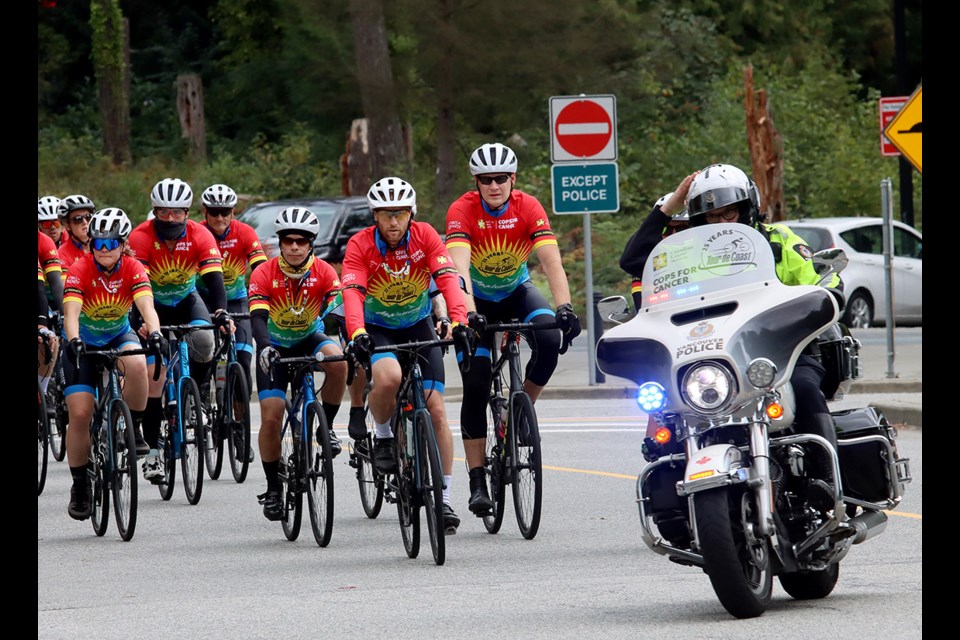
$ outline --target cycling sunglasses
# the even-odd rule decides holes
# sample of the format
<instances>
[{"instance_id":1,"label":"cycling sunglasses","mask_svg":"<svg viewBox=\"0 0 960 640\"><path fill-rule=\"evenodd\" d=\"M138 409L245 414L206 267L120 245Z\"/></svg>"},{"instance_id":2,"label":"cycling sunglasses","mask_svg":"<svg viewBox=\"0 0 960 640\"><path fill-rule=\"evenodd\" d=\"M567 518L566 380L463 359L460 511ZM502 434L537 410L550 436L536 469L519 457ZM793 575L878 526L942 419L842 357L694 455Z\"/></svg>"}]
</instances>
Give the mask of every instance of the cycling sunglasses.
<instances>
[{"instance_id":1,"label":"cycling sunglasses","mask_svg":"<svg viewBox=\"0 0 960 640\"><path fill-rule=\"evenodd\" d=\"M71 222L76 223L90 222L92 218L92 214L80 214L82 215L72 216L69 219Z\"/></svg>"},{"instance_id":2,"label":"cycling sunglasses","mask_svg":"<svg viewBox=\"0 0 960 640\"><path fill-rule=\"evenodd\" d=\"M107 239L101 238L95 238L91 240L91 249L97 251L111 251L120 247L121 243L120 239L111 238Z\"/></svg>"},{"instance_id":3,"label":"cycling sunglasses","mask_svg":"<svg viewBox=\"0 0 960 640\"><path fill-rule=\"evenodd\" d=\"M45 220L39 222L41 228L46 229L55 229L61 227L61 223L57 220Z\"/></svg>"},{"instance_id":4,"label":"cycling sunglasses","mask_svg":"<svg viewBox=\"0 0 960 640\"><path fill-rule=\"evenodd\" d=\"M492 176L480 175L476 176L478 181L485 186L489 186L492 182L496 182L498 185L502 185L506 183L510 178L510 176L506 174L502 175Z\"/></svg>"},{"instance_id":5,"label":"cycling sunglasses","mask_svg":"<svg viewBox=\"0 0 960 640\"><path fill-rule=\"evenodd\" d=\"M205 213L213 217L226 217L232 215L233 211L232 209L218 208L206 208Z\"/></svg>"}]
</instances>

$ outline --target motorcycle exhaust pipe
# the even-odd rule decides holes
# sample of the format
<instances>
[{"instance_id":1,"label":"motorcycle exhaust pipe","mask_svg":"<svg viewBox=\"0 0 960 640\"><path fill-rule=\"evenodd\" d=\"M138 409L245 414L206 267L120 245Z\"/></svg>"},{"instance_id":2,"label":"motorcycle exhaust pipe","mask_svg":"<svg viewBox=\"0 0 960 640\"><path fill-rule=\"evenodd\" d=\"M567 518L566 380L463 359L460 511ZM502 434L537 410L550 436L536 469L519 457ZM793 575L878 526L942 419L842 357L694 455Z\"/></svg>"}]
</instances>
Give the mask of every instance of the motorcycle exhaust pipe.
<instances>
[{"instance_id":1,"label":"motorcycle exhaust pipe","mask_svg":"<svg viewBox=\"0 0 960 640\"><path fill-rule=\"evenodd\" d=\"M850 520L846 524L854 528L855 532L853 540L853 544L859 544L881 533L885 530L888 519L887 515L881 511L866 511Z\"/></svg>"}]
</instances>

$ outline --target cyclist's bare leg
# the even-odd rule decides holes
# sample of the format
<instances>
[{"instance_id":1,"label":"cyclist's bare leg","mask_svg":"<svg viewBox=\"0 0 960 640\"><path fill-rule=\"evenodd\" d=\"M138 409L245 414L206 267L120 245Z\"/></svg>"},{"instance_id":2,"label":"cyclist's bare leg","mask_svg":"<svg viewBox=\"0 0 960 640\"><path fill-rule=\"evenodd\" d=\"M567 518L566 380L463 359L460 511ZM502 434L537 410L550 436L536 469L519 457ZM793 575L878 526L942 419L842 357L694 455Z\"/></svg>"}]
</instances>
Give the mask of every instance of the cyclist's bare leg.
<instances>
[{"instance_id":1,"label":"cyclist's bare leg","mask_svg":"<svg viewBox=\"0 0 960 640\"><path fill-rule=\"evenodd\" d=\"M402 378L402 373L399 363L396 359L387 357L380 359L372 365L372 372L374 383L368 399L371 412L377 423L384 424L389 420L396 406L396 394Z\"/></svg>"},{"instance_id":2,"label":"cyclist's bare leg","mask_svg":"<svg viewBox=\"0 0 960 640\"><path fill-rule=\"evenodd\" d=\"M464 439L463 443L467 465L469 470L470 469L484 466L485 454L485 446L486 440L483 438L477 438L475 439Z\"/></svg>"},{"instance_id":3,"label":"cyclist's bare leg","mask_svg":"<svg viewBox=\"0 0 960 640\"><path fill-rule=\"evenodd\" d=\"M131 411L143 411L146 406L148 391L148 380L146 360L145 355L127 356L121 359L118 365L123 374L123 398ZM121 351L137 349L140 345L129 344L122 346Z\"/></svg>"},{"instance_id":4,"label":"cyclist's bare leg","mask_svg":"<svg viewBox=\"0 0 960 640\"><path fill-rule=\"evenodd\" d=\"M325 380L321 392L321 399L326 403L339 405L342 401L346 386L346 380L348 371L347 362L332 362L321 364L325 374ZM337 356L342 355L341 349L334 344L328 344L320 349L325 355L332 356ZM334 425L328 425L331 429Z\"/></svg>"},{"instance_id":5,"label":"cyclist's bare leg","mask_svg":"<svg viewBox=\"0 0 960 640\"><path fill-rule=\"evenodd\" d=\"M451 475L453 464L453 440L445 413L443 394L435 391L427 391L427 406L431 416L438 446L442 469L444 475Z\"/></svg>"},{"instance_id":6,"label":"cyclist's bare leg","mask_svg":"<svg viewBox=\"0 0 960 640\"><path fill-rule=\"evenodd\" d=\"M523 388L527 395L529 396L532 403L535 403L545 387L534 383L529 380L524 380L523 384Z\"/></svg>"},{"instance_id":7,"label":"cyclist's bare leg","mask_svg":"<svg viewBox=\"0 0 960 640\"><path fill-rule=\"evenodd\" d=\"M69 415L69 423L66 435L67 457L69 466L74 468L86 465L89 456L90 440L90 425L94 408L94 395L86 392L72 392L65 398Z\"/></svg>"},{"instance_id":8,"label":"cyclist's bare leg","mask_svg":"<svg viewBox=\"0 0 960 640\"><path fill-rule=\"evenodd\" d=\"M280 433L283 416L286 404L284 398L271 397L260 400L261 420L261 426L259 434L259 446L261 459L265 464L279 460L281 452Z\"/></svg>"}]
</instances>

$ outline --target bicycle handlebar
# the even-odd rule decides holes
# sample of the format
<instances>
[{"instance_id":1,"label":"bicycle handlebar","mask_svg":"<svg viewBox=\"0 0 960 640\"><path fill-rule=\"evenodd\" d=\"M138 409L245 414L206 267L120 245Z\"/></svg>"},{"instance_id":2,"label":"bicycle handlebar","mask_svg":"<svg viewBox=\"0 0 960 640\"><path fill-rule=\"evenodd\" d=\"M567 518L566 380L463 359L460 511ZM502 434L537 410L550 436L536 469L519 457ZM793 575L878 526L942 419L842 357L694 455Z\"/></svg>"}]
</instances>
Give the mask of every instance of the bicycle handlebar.
<instances>
[{"instance_id":1,"label":"bicycle handlebar","mask_svg":"<svg viewBox=\"0 0 960 640\"><path fill-rule=\"evenodd\" d=\"M79 357L98 357L102 359L116 360L122 357L137 355L159 355L149 348L139 348L141 349L119 350L106 350L86 351ZM155 361L153 377L154 381L159 380L162 363L162 357L156 357Z\"/></svg>"},{"instance_id":2,"label":"bicycle handlebar","mask_svg":"<svg viewBox=\"0 0 960 640\"><path fill-rule=\"evenodd\" d=\"M347 386L351 385L355 372L355 360L351 354L345 353L338 355L328 355L320 351L312 356L299 356L284 358L283 357L273 358L271 361L270 373L269 377L272 385L274 375L273 374L275 366L280 365L288 365L299 364L304 365L304 368L317 366L323 363L345 361L348 365L348 373Z\"/></svg>"}]
</instances>

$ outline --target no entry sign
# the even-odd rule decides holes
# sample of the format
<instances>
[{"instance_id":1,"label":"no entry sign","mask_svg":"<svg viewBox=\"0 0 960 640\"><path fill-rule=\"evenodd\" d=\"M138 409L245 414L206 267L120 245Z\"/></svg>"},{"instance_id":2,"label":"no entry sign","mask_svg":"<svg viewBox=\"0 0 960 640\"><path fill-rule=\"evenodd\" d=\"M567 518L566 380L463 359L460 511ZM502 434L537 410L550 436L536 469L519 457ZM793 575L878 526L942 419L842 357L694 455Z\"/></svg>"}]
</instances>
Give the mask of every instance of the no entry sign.
<instances>
[{"instance_id":1,"label":"no entry sign","mask_svg":"<svg viewBox=\"0 0 960 640\"><path fill-rule=\"evenodd\" d=\"M555 96L550 99L551 131L551 162L572 162L617 160L616 109L615 96L610 95Z\"/></svg>"}]
</instances>

